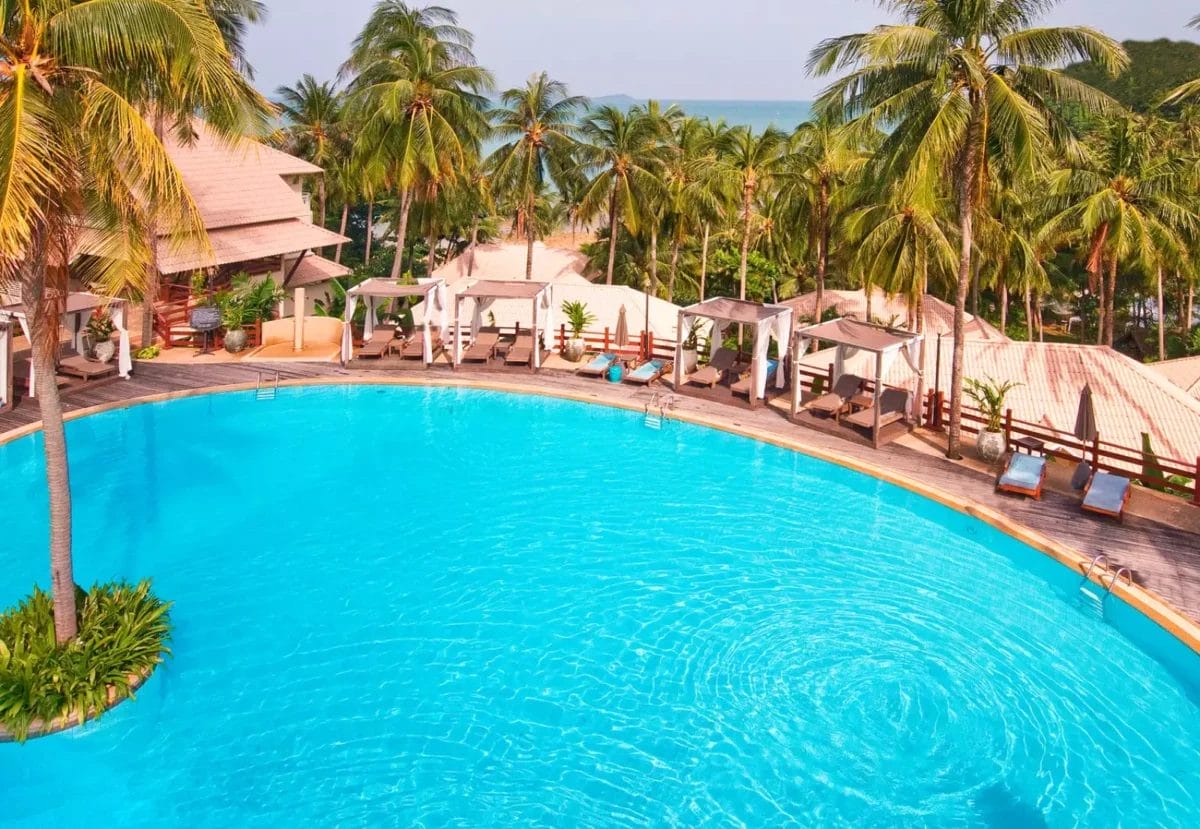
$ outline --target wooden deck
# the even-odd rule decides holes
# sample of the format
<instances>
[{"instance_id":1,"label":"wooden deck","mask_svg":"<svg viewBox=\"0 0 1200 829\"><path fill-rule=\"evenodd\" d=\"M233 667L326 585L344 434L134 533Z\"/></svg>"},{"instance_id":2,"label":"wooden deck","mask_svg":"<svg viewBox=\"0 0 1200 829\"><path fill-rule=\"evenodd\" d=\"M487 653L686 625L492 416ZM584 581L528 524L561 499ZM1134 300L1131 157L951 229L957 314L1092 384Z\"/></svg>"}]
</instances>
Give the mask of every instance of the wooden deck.
<instances>
[{"instance_id":1,"label":"wooden deck","mask_svg":"<svg viewBox=\"0 0 1200 829\"><path fill-rule=\"evenodd\" d=\"M1200 619L1200 534L1139 517L1128 517L1124 524L1080 513L1078 499L1051 491L1039 502L995 494L992 477L934 454L894 443L878 450L840 436L806 428L790 422L780 406L751 408L698 395L674 395L676 410L708 416L718 416L737 425L784 436L799 443L891 469L956 496L988 506L1088 557L1105 552L1114 563L1132 568L1136 581L1156 592L1195 619ZM139 362L132 379L72 389L64 393L64 408L68 411L151 395L216 386L257 382L260 371L271 381L278 371L281 380L327 377L375 377L381 372L347 370L334 363L208 364L195 365ZM670 392L666 385L642 387L576 377L569 373L546 370L536 374L524 368L464 367L456 372L441 364L428 369L414 360L392 370L415 378L470 379L540 385L582 393L601 401L648 401L657 393ZM38 421L37 406L31 401L21 401L13 411L0 416L0 434Z\"/></svg>"}]
</instances>

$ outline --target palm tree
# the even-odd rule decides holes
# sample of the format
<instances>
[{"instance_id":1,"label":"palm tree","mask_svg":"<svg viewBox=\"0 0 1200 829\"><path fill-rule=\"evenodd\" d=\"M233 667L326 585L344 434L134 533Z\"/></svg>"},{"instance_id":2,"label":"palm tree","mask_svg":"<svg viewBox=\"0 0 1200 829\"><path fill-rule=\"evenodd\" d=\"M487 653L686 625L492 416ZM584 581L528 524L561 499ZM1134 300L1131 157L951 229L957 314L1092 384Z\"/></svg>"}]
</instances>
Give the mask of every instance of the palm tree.
<instances>
[{"instance_id":1,"label":"palm tree","mask_svg":"<svg viewBox=\"0 0 1200 829\"><path fill-rule=\"evenodd\" d=\"M127 0L108 0L104 4L31 0L6 6L0 20L0 117L6 139L0 143L0 287L18 289L29 315L33 370L44 381L38 391L49 498L49 533L55 632L60 644L77 635L71 536L71 497L61 403L54 382L61 310L73 279L103 294L119 295L145 287L152 265L155 234L202 235L204 226L181 178L144 111L188 133L192 115L204 115L215 130L232 134L250 125L265 127L266 104L239 77L213 17L191 0L159 0L152 4ZM73 262L72 257L84 241L89 255Z\"/></svg>"},{"instance_id":2,"label":"palm tree","mask_svg":"<svg viewBox=\"0 0 1200 829\"><path fill-rule=\"evenodd\" d=\"M327 187L326 176L335 164L346 160L345 147L337 147L337 133L344 114L344 101L333 82L318 82L311 74L304 74L295 86L281 86L276 91L276 103L285 122L280 131L283 145L287 152L302 158L326 171L326 175L317 177L317 208L318 224L324 227L327 219L326 205Z\"/></svg>"},{"instance_id":3,"label":"palm tree","mask_svg":"<svg viewBox=\"0 0 1200 829\"><path fill-rule=\"evenodd\" d=\"M1024 297L1027 334L1027 339L1033 342L1035 321L1033 311L1035 297L1040 297L1050 286L1042 255L1036 246L1038 216L1032 207L1035 189L1044 181L1040 178L1028 178L1017 185L1008 184L1002 176L996 176L990 184L992 190L988 198L990 211L980 213L977 237L977 247L980 254L980 282L998 291L1000 304L1000 330L1006 333L1010 291L1016 290Z\"/></svg>"},{"instance_id":4,"label":"palm tree","mask_svg":"<svg viewBox=\"0 0 1200 829\"><path fill-rule=\"evenodd\" d=\"M1101 299L1099 341L1112 346L1115 318L1114 301L1120 264L1134 265L1155 274L1165 262L1187 262L1186 239L1195 230L1197 217L1190 204L1189 161L1162 149L1160 124L1148 119L1125 115L1104 122L1095 132L1093 143L1077 162L1050 174L1048 184L1054 212L1039 234L1040 245L1051 248L1057 241L1075 241L1085 246L1085 258Z\"/></svg>"},{"instance_id":5,"label":"palm tree","mask_svg":"<svg viewBox=\"0 0 1200 829\"><path fill-rule=\"evenodd\" d=\"M689 117L676 120L666 132L666 158L663 169L664 201L663 216L670 239L670 260L666 299L673 302L682 246L688 237L718 221L722 219L724 204L728 201L727 194L721 191L721 180L716 167L716 153L705 122ZM701 256L706 259L707 249Z\"/></svg>"},{"instance_id":6,"label":"palm tree","mask_svg":"<svg viewBox=\"0 0 1200 829\"><path fill-rule=\"evenodd\" d=\"M810 57L809 70L822 76L843 68L851 71L821 93L818 112L864 120L891 129L880 151L879 175L901 179L908 190L945 176L954 188L959 227L959 270L956 290L948 457L959 458L963 365L963 332L966 298L971 283L974 215L986 193L989 154L997 154L1019 171L1033 170L1039 149L1053 140L1064 143L1071 137L1065 114L1080 109L1111 112L1118 106L1102 93L1052 68L1078 60L1092 60L1114 73L1124 69L1129 59L1117 41L1087 27L1034 27L1036 19L1054 0L891 0L886 4L903 17L903 22L828 40L818 45Z\"/></svg>"},{"instance_id":7,"label":"palm tree","mask_svg":"<svg viewBox=\"0 0 1200 829\"><path fill-rule=\"evenodd\" d=\"M741 230L740 262L738 275L740 299L746 299L746 281L748 258L755 215L755 200L760 191L768 188L772 177L779 169L787 141L786 135L771 126L761 133L756 133L746 126L741 126L724 133L718 169L725 185L740 193L738 216Z\"/></svg>"},{"instance_id":8,"label":"palm tree","mask_svg":"<svg viewBox=\"0 0 1200 829\"><path fill-rule=\"evenodd\" d=\"M362 125L357 144L368 166L368 172L386 181L398 200L396 231L396 255L391 278L399 279L410 211L418 192L430 192L464 166L470 154L477 153L486 126L484 93L493 85L490 73L475 64L469 48L469 36L455 25L453 13L433 8L410 11L404 4L388 0L378 6L357 41L348 68L357 74L351 86L351 105L358 112Z\"/></svg>"},{"instance_id":9,"label":"palm tree","mask_svg":"<svg viewBox=\"0 0 1200 829\"><path fill-rule=\"evenodd\" d=\"M227 50L242 73L253 79L254 73L246 57L245 38L249 25L259 23L267 18L267 5L261 0L206 0L207 7L221 34Z\"/></svg>"},{"instance_id":10,"label":"palm tree","mask_svg":"<svg viewBox=\"0 0 1200 829\"><path fill-rule=\"evenodd\" d=\"M525 86L506 90L501 94L500 106L491 113L494 137L507 142L496 149L488 159L487 165L491 172L495 191L510 200L515 210L514 229L527 243L525 278L532 279L535 215L538 199L548 181L562 187L575 163L573 156L578 129L576 118L578 111L588 106L587 98L569 95L566 85L543 72L528 80Z\"/></svg>"},{"instance_id":11,"label":"palm tree","mask_svg":"<svg viewBox=\"0 0 1200 829\"><path fill-rule=\"evenodd\" d=\"M658 194L662 186L659 176L661 164L661 150L657 143L658 131L656 122L644 113L634 110L626 113L612 106L604 106L595 110L583 121L580 131L582 142L578 149L581 159L580 169L592 172L581 201L580 213L587 220L607 209L609 233L609 252L606 271L606 284L612 285L620 221L632 234L637 232L644 202Z\"/></svg>"}]
</instances>

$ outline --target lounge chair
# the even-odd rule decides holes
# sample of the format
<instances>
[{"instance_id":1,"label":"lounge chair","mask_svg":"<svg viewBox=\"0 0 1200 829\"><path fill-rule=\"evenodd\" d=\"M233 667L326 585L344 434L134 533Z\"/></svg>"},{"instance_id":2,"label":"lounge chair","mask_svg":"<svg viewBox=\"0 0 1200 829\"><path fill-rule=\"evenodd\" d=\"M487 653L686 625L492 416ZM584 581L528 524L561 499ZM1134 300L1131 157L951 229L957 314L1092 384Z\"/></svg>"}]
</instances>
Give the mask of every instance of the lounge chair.
<instances>
[{"instance_id":1,"label":"lounge chair","mask_svg":"<svg viewBox=\"0 0 1200 829\"><path fill-rule=\"evenodd\" d=\"M505 356L505 365L532 365L534 342L533 335L519 335L509 348Z\"/></svg>"},{"instance_id":2,"label":"lounge chair","mask_svg":"<svg viewBox=\"0 0 1200 829\"><path fill-rule=\"evenodd\" d=\"M500 338L498 332L480 332L474 342L461 354L461 362L488 362L494 355Z\"/></svg>"},{"instance_id":3,"label":"lounge chair","mask_svg":"<svg viewBox=\"0 0 1200 829\"><path fill-rule=\"evenodd\" d=\"M75 355L61 359L57 370L60 374L89 381L117 374L118 369L115 364L87 360L81 356Z\"/></svg>"},{"instance_id":4,"label":"lounge chair","mask_svg":"<svg viewBox=\"0 0 1200 829\"><path fill-rule=\"evenodd\" d=\"M823 414L832 417L837 417L848 409L850 399L859 393L865 381L861 378L855 375L847 373L842 375L834 384L830 392L820 396L808 403L806 407L809 411Z\"/></svg>"},{"instance_id":5,"label":"lounge chair","mask_svg":"<svg viewBox=\"0 0 1200 829\"><path fill-rule=\"evenodd\" d=\"M1021 453L1013 453L1004 471L998 478L995 485L996 491L1025 495L1041 500L1047 472L1047 462L1045 458Z\"/></svg>"},{"instance_id":6,"label":"lounge chair","mask_svg":"<svg viewBox=\"0 0 1200 829\"><path fill-rule=\"evenodd\" d=\"M414 333L405 343L400 353L400 358L404 360L424 360L424 351L425 337L424 328L418 328ZM432 331L430 336L431 348L430 354L435 356L441 351L443 346L439 331Z\"/></svg>"},{"instance_id":7,"label":"lounge chair","mask_svg":"<svg viewBox=\"0 0 1200 829\"><path fill-rule=\"evenodd\" d=\"M379 359L387 355L395 345L396 325L379 325L374 328L371 338L365 341L359 351L357 357L365 359Z\"/></svg>"},{"instance_id":8,"label":"lounge chair","mask_svg":"<svg viewBox=\"0 0 1200 829\"><path fill-rule=\"evenodd\" d=\"M1131 496L1132 484L1129 478L1101 471L1095 472L1085 490L1081 506L1083 510L1116 518L1119 521L1123 519L1123 515Z\"/></svg>"},{"instance_id":9,"label":"lounge chair","mask_svg":"<svg viewBox=\"0 0 1200 829\"><path fill-rule=\"evenodd\" d=\"M881 429L886 426L906 419L908 405L908 392L897 389L885 389L880 396L878 407L878 424ZM846 416L844 422L852 426L868 429L873 429L875 425L876 412L875 407L870 407Z\"/></svg>"},{"instance_id":10,"label":"lounge chair","mask_svg":"<svg viewBox=\"0 0 1200 829\"><path fill-rule=\"evenodd\" d=\"M718 384L726 371L733 369L738 360L737 352L724 348L719 348L712 356L709 364L698 369L687 377L686 382L711 388Z\"/></svg>"},{"instance_id":11,"label":"lounge chair","mask_svg":"<svg viewBox=\"0 0 1200 829\"><path fill-rule=\"evenodd\" d=\"M623 379L628 382L641 385L646 385L662 376L668 365L666 361L656 359L652 359L640 365L634 370L626 374Z\"/></svg>"},{"instance_id":12,"label":"lounge chair","mask_svg":"<svg viewBox=\"0 0 1200 829\"><path fill-rule=\"evenodd\" d=\"M576 373L582 376L602 377L606 375L609 369L618 359L616 354L610 353L596 355L590 362L580 367Z\"/></svg>"},{"instance_id":13,"label":"lounge chair","mask_svg":"<svg viewBox=\"0 0 1200 829\"><path fill-rule=\"evenodd\" d=\"M753 371L748 371L743 374L741 378L731 386L732 394L751 395L751 386L753 375ZM766 378L769 386L775 375L779 364L778 360L772 359L767 361Z\"/></svg>"}]
</instances>

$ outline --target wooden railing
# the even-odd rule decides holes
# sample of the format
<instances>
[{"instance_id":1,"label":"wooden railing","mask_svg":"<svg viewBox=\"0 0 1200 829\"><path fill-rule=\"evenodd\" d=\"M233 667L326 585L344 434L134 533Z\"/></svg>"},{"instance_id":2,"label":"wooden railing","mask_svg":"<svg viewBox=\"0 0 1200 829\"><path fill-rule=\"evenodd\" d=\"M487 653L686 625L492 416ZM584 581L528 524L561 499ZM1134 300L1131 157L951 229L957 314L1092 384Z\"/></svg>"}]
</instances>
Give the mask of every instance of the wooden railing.
<instances>
[{"instance_id":1,"label":"wooden railing","mask_svg":"<svg viewBox=\"0 0 1200 829\"><path fill-rule=\"evenodd\" d=\"M179 347L199 349L203 347L205 339L203 333L190 331L190 312L199 305L197 299L189 294L180 298L176 297L172 298L172 291L165 294L169 298L160 300L155 306L154 329L157 336L161 338L164 349ZM243 327L247 334L247 348L254 348L262 345L262 326L260 320ZM224 330L213 331L211 346L216 347L224 347ZM163 286L167 288L178 288L181 286Z\"/></svg>"},{"instance_id":2,"label":"wooden railing","mask_svg":"<svg viewBox=\"0 0 1200 829\"><path fill-rule=\"evenodd\" d=\"M616 346L615 331L606 327L601 331L583 331L581 337L586 343L589 350L607 353L616 353L623 357L632 358L648 354L655 358L673 360L675 355L676 344L674 340L655 338L653 332L644 332L630 339L622 346ZM555 347L560 353L565 349L568 338L566 327L562 324L555 336Z\"/></svg>"}]
</instances>

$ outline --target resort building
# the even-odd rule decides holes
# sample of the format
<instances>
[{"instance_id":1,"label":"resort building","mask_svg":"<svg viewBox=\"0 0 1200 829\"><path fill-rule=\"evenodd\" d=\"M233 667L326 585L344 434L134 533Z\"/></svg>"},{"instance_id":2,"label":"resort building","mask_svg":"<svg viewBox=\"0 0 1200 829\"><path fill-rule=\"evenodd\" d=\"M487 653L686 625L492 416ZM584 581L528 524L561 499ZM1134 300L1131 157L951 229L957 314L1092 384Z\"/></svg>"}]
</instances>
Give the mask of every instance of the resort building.
<instances>
[{"instance_id":1,"label":"resort building","mask_svg":"<svg viewBox=\"0 0 1200 829\"><path fill-rule=\"evenodd\" d=\"M1200 401L1200 355L1147 364L1149 369L1158 373L1196 399Z\"/></svg>"},{"instance_id":2,"label":"resort building","mask_svg":"<svg viewBox=\"0 0 1200 829\"><path fill-rule=\"evenodd\" d=\"M910 309L905 297L888 295L878 288L873 288L868 309L867 294L862 290L827 290L823 292L822 315L829 315L831 308L839 317L851 317L867 322L873 322L916 331L915 321L910 319ZM954 306L927 293L924 299L925 333L936 338L937 334L948 335L953 332ZM965 328L967 338L994 341L1007 341L1008 337L984 319L967 314ZM813 321L816 309L816 292L810 292L780 302L794 310L799 321Z\"/></svg>"},{"instance_id":3,"label":"resort building","mask_svg":"<svg viewBox=\"0 0 1200 829\"><path fill-rule=\"evenodd\" d=\"M304 185L322 172L319 167L258 142L245 139L232 144L197 121L195 141L183 143L171 133L163 140L197 205L207 231L208 246L198 244L181 249L160 239L157 265L162 279L161 303L168 304L186 298L186 287L194 271L212 272L214 284L220 285L238 272L272 279L288 291L301 287L307 288L306 313L312 310L312 299L321 297L334 277L349 274L349 269L322 255L350 239L315 225ZM290 296L283 304L282 313L289 316L294 310ZM158 330L164 338L172 332Z\"/></svg>"}]
</instances>

